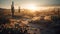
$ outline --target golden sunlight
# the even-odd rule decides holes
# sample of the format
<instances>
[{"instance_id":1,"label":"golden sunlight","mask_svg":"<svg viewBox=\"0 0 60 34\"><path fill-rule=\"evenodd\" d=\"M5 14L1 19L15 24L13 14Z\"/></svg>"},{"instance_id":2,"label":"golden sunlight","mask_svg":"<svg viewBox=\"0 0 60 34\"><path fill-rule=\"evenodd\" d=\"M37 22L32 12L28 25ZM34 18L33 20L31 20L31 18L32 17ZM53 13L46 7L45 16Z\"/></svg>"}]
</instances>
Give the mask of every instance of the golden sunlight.
<instances>
[{"instance_id":1,"label":"golden sunlight","mask_svg":"<svg viewBox=\"0 0 60 34\"><path fill-rule=\"evenodd\" d=\"M27 9L32 10L37 10L37 6L33 4L27 4L21 7Z\"/></svg>"},{"instance_id":2,"label":"golden sunlight","mask_svg":"<svg viewBox=\"0 0 60 34\"><path fill-rule=\"evenodd\" d=\"M35 4L25 4L21 5L22 10L23 9L27 9L32 10L32 12L38 11L41 10L45 10L49 8L50 7L46 7L40 6L39 7Z\"/></svg>"},{"instance_id":3,"label":"golden sunlight","mask_svg":"<svg viewBox=\"0 0 60 34\"><path fill-rule=\"evenodd\" d=\"M31 4L32 5L27 5L26 9L27 7L27 9L36 10L36 6Z\"/></svg>"}]
</instances>

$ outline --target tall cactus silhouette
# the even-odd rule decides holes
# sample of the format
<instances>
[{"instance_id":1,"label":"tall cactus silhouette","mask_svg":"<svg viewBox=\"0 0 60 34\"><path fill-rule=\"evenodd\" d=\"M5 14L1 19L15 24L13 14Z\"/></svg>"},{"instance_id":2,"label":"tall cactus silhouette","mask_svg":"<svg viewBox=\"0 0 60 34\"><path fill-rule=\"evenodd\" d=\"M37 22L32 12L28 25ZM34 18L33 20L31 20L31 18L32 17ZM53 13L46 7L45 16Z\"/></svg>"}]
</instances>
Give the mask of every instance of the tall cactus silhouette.
<instances>
[{"instance_id":1,"label":"tall cactus silhouette","mask_svg":"<svg viewBox=\"0 0 60 34\"><path fill-rule=\"evenodd\" d=\"M18 7L18 11L20 14L20 7Z\"/></svg>"},{"instance_id":2,"label":"tall cactus silhouette","mask_svg":"<svg viewBox=\"0 0 60 34\"><path fill-rule=\"evenodd\" d=\"M14 2L12 0L11 11L12 13L12 17L14 17Z\"/></svg>"}]
</instances>

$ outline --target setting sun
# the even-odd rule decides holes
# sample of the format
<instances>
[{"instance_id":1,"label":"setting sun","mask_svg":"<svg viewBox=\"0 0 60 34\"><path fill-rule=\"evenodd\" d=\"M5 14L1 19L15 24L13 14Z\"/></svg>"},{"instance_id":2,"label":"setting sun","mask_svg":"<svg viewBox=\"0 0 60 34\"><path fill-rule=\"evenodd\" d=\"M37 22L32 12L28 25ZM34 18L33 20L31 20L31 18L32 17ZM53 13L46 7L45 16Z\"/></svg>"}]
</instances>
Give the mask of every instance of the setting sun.
<instances>
[{"instance_id":1,"label":"setting sun","mask_svg":"<svg viewBox=\"0 0 60 34\"><path fill-rule=\"evenodd\" d=\"M36 4L23 4L25 5L21 5L22 10L24 7L24 9L28 9L34 11L45 10L49 8L50 7L44 7L40 6L39 8Z\"/></svg>"},{"instance_id":2,"label":"setting sun","mask_svg":"<svg viewBox=\"0 0 60 34\"><path fill-rule=\"evenodd\" d=\"M29 6L28 4L26 8L32 10L36 10L36 6L31 4Z\"/></svg>"},{"instance_id":3,"label":"setting sun","mask_svg":"<svg viewBox=\"0 0 60 34\"><path fill-rule=\"evenodd\" d=\"M27 9L32 10L36 10L37 8L37 6L33 4L27 4L24 6L21 7Z\"/></svg>"}]
</instances>

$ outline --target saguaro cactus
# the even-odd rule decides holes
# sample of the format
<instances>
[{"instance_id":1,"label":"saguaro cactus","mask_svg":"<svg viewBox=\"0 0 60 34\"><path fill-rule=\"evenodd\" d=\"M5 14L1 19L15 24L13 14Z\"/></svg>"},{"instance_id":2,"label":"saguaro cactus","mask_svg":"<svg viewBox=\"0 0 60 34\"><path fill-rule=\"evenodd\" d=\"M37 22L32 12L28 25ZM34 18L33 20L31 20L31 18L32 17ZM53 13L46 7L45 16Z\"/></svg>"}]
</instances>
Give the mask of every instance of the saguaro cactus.
<instances>
[{"instance_id":1,"label":"saguaro cactus","mask_svg":"<svg viewBox=\"0 0 60 34\"><path fill-rule=\"evenodd\" d=\"M14 17L14 2L12 1L11 9L12 13L12 17Z\"/></svg>"}]
</instances>

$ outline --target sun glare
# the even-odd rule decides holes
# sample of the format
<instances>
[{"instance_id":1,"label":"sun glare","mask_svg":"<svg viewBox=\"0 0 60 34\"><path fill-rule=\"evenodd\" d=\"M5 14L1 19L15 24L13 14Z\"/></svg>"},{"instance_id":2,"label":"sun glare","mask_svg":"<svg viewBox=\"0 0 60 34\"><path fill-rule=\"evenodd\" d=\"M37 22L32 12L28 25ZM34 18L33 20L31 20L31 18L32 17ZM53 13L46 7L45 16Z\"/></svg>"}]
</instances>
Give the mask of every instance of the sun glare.
<instances>
[{"instance_id":1,"label":"sun glare","mask_svg":"<svg viewBox=\"0 0 60 34\"><path fill-rule=\"evenodd\" d=\"M36 10L36 6L31 4L32 5L27 5L27 7L25 8L32 10Z\"/></svg>"},{"instance_id":2,"label":"sun glare","mask_svg":"<svg viewBox=\"0 0 60 34\"><path fill-rule=\"evenodd\" d=\"M32 4L26 4L28 5L24 5L23 8L31 10L36 10L37 9L36 5Z\"/></svg>"},{"instance_id":3,"label":"sun glare","mask_svg":"<svg viewBox=\"0 0 60 34\"><path fill-rule=\"evenodd\" d=\"M38 7L37 5L33 4L25 4L21 6L22 8L27 9L34 11L45 10L49 8L50 7L41 7L43 6Z\"/></svg>"}]
</instances>

